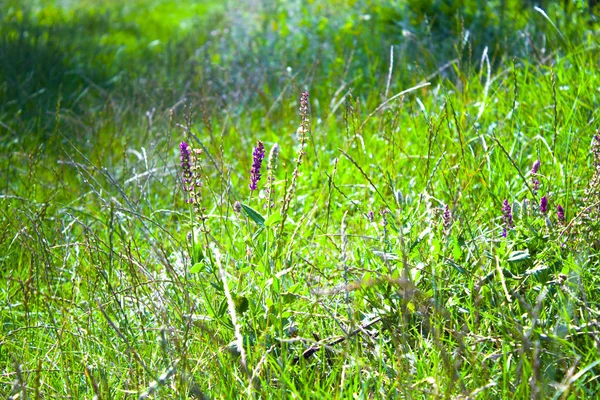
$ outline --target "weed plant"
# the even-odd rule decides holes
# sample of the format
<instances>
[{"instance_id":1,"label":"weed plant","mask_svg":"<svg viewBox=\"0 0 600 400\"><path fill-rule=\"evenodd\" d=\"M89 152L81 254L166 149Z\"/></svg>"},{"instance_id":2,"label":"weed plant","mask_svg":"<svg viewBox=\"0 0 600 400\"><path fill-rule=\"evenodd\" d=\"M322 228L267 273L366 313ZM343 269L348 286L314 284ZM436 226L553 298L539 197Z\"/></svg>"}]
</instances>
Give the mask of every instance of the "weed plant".
<instances>
[{"instance_id":1,"label":"weed plant","mask_svg":"<svg viewBox=\"0 0 600 400\"><path fill-rule=\"evenodd\" d=\"M597 17L592 4L543 4L536 8L526 2L469 2L407 2L269 1L230 5L142 0L125 4L89 0L79 3L38 1L27 7L11 0L0 7L0 171L0 268L1 272L0 393L6 398L138 399L163 398L596 398L600 372L598 311L600 143Z\"/></svg>"}]
</instances>

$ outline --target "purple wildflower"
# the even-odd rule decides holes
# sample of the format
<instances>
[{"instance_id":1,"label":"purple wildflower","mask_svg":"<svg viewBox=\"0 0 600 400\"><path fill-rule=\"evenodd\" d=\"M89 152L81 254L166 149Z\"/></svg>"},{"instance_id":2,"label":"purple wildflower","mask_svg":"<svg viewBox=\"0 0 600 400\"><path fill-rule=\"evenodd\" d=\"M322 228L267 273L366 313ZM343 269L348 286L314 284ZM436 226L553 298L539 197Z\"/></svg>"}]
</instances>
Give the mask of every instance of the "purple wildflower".
<instances>
[{"instance_id":1,"label":"purple wildflower","mask_svg":"<svg viewBox=\"0 0 600 400\"><path fill-rule=\"evenodd\" d=\"M533 192L536 196L538 191L539 190L540 182L537 178L538 173L541 165L541 160L537 159L532 166L531 171L533 187Z\"/></svg>"},{"instance_id":2,"label":"purple wildflower","mask_svg":"<svg viewBox=\"0 0 600 400\"><path fill-rule=\"evenodd\" d=\"M557 205L557 214L558 220L560 223L564 223L565 221L565 212L564 208L560 205Z\"/></svg>"},{"instance_id":3,"label":"purple wildflower","mask_svg":"<svg viewBox=\"0 0 600 400\"><path fill-rule=\"evenodd\" d=\"M242 206L240 202L239 201L235 201L233 208L234 212L239 213L241 212L242 208Z\"/></svg>"},{"instance_id":4,"label":"purple wildflower","mask_svg":"<svg viewBox=\"0 0 600 400\"><path fill-rule=\"evenodd\" d=\"M367 213L367 217L370 222L373 222L374 220L374 213L372 210Z\"/></svg>"},{"instance_id":5,"label":"purple wildflower","mask_svg":"<svg viewBox=\"0 0 600 400\"><path fill-rule=\"evenodd\" d=\"M512 208L510 204L506 198L503 203L502 209L503 219L505 226L503 230L503 236L506 237L507 231L507 229L514 227L513 221Z\"/></svg>"},{"instance_id":6,"label":"purple wildflower","mask_svg":"<svg viewBox=\"0 0 600 400\"><path fill-rule=\"evenodd\" d=\"M189 192L194 188L192 186L193 176L191 168L191 155L190 146L185 142L181 142L179 147L180 149L180 158L182 171L183 185L183 190Z\"/></svg>"},{"instance_id":7,"label":"purple wildflower","mask_svg":"<svg viewBox=\"0 0 600 400\"><path fill-rule=\"evenodd\" d=\"M183 189L187 194L186 202L195 205L194 211L198 213L202 211L199 205L202 199L200 191L202 186L202 179L199 171L198 158L202 153L202 149L193 149L185 142L181 142L179 147L180 151L180 158L182 171Z\"/></svg>"},{"instance_id":8,"label":"purple wildflower","mask_svg":"<svg viewBox=\"0 0 600 400\"><path fill-rule=\"evenodd\" d=\"M548 210L548 200L546 196L543 196L540 201L540 210L542 214L546 214Z\"/></svg>"},{"instance_id":9,"label":"purple wildflower","mask_svg":"<svg viewBox=\"0 0 600 400\"><path fill-rule=\"evenodd\" d=\"M452 216L448 204L446 204L444 208L443 215L443 225L445 230L448 231L451 226L452 222Z\"/></svg>"},{"instance_id":10,"label":"purple wildflower","mask_svg":"<svg viewBox=\"0 0 600 400\"><path fill-rule=\"evenodd\" d=\"M534 163L531 170L531 173L535 175L536 174L537 174L541 165L541 162L538 158Z\"/></svg>"},{"instance_id":11,"label":"purple wildflower","mask_svg":"<svg viewBox=\"0 0 600 400\"><path fill-rule=\"evenodd\" d=\"M250 182L249 187L252 191L257 189L257 184L261 177L260 169L264 158L265 154L264 144L260 141L258 141L256 146L253 151L253 162L250 174Z\"/></svg>"}]
</instances>

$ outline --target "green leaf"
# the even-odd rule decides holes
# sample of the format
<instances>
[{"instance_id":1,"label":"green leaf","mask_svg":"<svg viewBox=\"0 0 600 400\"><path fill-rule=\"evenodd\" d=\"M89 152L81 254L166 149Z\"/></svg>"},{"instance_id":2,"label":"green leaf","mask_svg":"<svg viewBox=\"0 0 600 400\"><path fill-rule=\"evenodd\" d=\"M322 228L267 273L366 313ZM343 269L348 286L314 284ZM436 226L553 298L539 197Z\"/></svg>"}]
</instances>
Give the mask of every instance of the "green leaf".
<instances>
[{"instance_id":1,"label":"green leaf","mask_svg":"<svg viewBox=\"0 0 600 400\"><path fill-rule=\"evenodd\" d=\"M203 261L205 257L204 257L202 245L200 243L196 243L193 250L193 257L192 262L195 264L199 263Z\"/></svg>"},{"instance_id":2,"label":"green leaf","mask_svg":"<svg viewBox=\"0 0 600 400\"><path fill-rule=\"evenodd\" d=\"M242 210L245 215L252 220L258 225L261 227L265 227L265 218L258 212L252 208L246 205L242 204Z\"/></svg>"},{"instance_id":3,"label":"green leaf","mask_svg":"<svg viewBox=\"0 0 600 400\"><path fill-rule=\"evenodd\" d=\"M451 266L460 273L462 274L466 274L467 272L463 267L451 260L447 259L446 260L446 264Z\"/></svg>"},{"instance_id":4,"label":"green leaf","mask_svg":"<svg viewBox=\"0 0 600 400\"><path fill-rule=\"evenodd\" d=\"M279 223L282 219L280 211L277 211L269 216L264 223L264 224L266 227L270 227Z\"/></svg>"},{"instance_id":5,"label":"green leaf","mask_svg":"<svg viewBox=\"0 0 600 400\"><path fill-rule=\"evenodd\" d=\"M454 259L455 260L461 260L462 258L463 253L461 248L458 242L456 241L454 241L454 243L452 251Z\"/></svg>"},{"instance_id":6,"label":"green leaf","mask_svg":"<svg viewBox=\"0 0 600 400\"><path fill-rule=\"evenodd\" d=\"M508 257L507 262L517 262L526 260L530 258L529 250L523 250L521 251L515 251L511 253Z\"/></svg>"},{"instance_id":7,"label":"green leaf","mask_svg":"<svg viewBox=\"0 0 600 400\"><path fill-rule=\"evenodd\" d=\"M260 227L252 236L253 243L254 242L255 242L260 235L264 230L265 229L264 227Z\"/></svg>"},{"instance_id":8,"label":"green leaf","mask_svg":"<svg viewBox=\"0 0 600 400\"><path fill-rule=\"evenodd\" d=\"M197 273L202 269L203 265L202 263L196 263L190 268L189 272L192 273Z\"/></svg>"}]
</instances>

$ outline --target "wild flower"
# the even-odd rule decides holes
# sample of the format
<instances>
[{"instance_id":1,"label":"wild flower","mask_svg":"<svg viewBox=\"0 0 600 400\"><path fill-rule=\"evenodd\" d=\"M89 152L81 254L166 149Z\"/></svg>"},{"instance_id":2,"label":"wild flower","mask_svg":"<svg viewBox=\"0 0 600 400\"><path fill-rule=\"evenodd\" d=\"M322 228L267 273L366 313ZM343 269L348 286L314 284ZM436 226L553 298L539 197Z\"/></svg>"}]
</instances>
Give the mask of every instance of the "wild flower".
<instances>
[{"instance_id":1,"label":"wild flower","mask_svg":"<svg viewBox=\"0 0 600 400\"><path fill-rule=\"evenodd\" d=\"M241 212L242 208L242 206L240 202L239 201L235 201L233 208L234 212L239 213Z\"/></svg>"},{"instance_id":2,"label":"wild flower","mask_svg":"<svg viewBox=\"0 0 600 400\"><path fill-rule=\"evenodd\" d=\"M187 194L186 202L194 205L194 212L201 218L204 210L201 206L201 199L202 177L200 171L199 158L202 153L202 149L193 149L185 142L181 142L179 148L182 173L183 189Z\"/></svg>"},{"instance_id":3,"label":"wild flower","mask_svg":"<svg viewBox=\"0 0 600 400\"><path fill-rule=\"evenodd\" d=\"M538 159L537 159L532 166L531 172L533 175L537 174L541 165L541 161Z\"/></svg>"},{"instance_id":4,"label":"wild flower","mask_svg":"<svg viewBox=\"0 0 600 400\"><path fill-rule=\"evenodd\" d=\"M284 196L281 209L282 220L279 226L279 238L281 238L287 217L288 211L296 189L299 175L300 174L299 167L301 166L305 153L304 149L307 138L307 136L310 132L309 103L309 92L302 92L300 99L300 108L299 108L301 120L299 130L298 128L300 146L297 154L295 167L292 173L292 179L287 191ZM276 246L278 252L279 251L280 245L279 239Z\"/></svg>"},{"instance_id":5,"label":"wild flower","mask_svg":"<svg viewBox=\"0 0 600 400\"><path fill-rule=\"evenodd\" d=\"M578 236L581 241L587 245L590 245L597 249L600 248L600 241L598 233L600 230L600 141L600 130L593 136L590 151L593 157L592 164L592 174L585 192L582 204L583 208L578 217L573 227L579 234Z\"/></svg>"},{"instance_id":6,"label":"wild flower","mask_svg":"<svg viewBox=\"0 0 600 400\"><path fill-rule=\"evenodd\" d=\"M374 212L372 210L367 213L367 218L370 222L374 222Z\"/></svg>"},{"instance_id":7,"label":"wild flower","mask_svg":"<svg viewBox=\"0 0 600 400\"><path fill-rule=\"evenodd\" d=\"M565 211L563 207L561 205L557 205L557 215L558 221L563 225L566 220L565 215Z\"/></svg>"},{"instance_id":8,"label":"wild flower","mask_svg":"<svg viewBox=\"0 0 600 400\"><path fill-rule=\"evenodd\" d=\"M513 228L514 226L513 219L512 208L510 204L506 198L503 203L502 210L504 225L503 232L502 234L505 238L507 234L507 230Z\"/></svg>"},{"instance_id":9,"label":"wild flower","mask_svg":"<svg viewBox=\"0 0 600 400\"><path fill-rule=\"evenodd\" d=\"M443 225L445 232L449 232L452 222L452 217L450 209L448 204L447 203L444 207L443 214Z\"/></svg>"},{"instance_id":10,"label":"wild flower","mask_svg":"<svg viewBox=\"0 0 600 400\"><path fill-rule=\"evenodd\" d=\"M600 131L593 137L591 151L593 158L593 174L586 191L586 196L585 201L591 212L590 218L597 217L600 212L597 202L600 200Z\"/></svg>"},{"instance_id":11,"label":"wild flower","mask_svg":"<svg viewBox=\"0 0 600 400\"><path fill-rule=\"evenodd\" d=\"M539 189L540 183L541 182L537 179L535 179L533 183L533 191L536 196Z\"/></svg>"},{"instance_id":12,"label":"wild flower","mask_svg":"<svg viewBox=\"0 0 600 400\"><path fill-rule=\"evenodd\" d=\"M179 146L180 150L180 156L181 166L182 172L183 186L184 191L188 191L189 186L191 185L192 180L191 163L190 165L191 159L191 153L189 145L186 142L182 141Z\"/></svg>"},{"instance_id":13,"label":"wild flower","mask_svg":"<svg viewBox=\"0 0 600 400\"><path fill-rule=\"evenodd\" d=\"M540 183L540 182L537 177L541 164L541 160L537 159L532 166L531 171L533 190L533 191L536 196L539 189Z\"/></svg>"},{"instance_id":14,"label":"wild flower","mask_svg":"<svg viewBox=\"0 0 600 400\"><path fill-rule=\"evenodd\" d=\"M381 226L385 228L388 224L387 218L387 214L391 212L387 209L384 208L380 210L380 214L382 218L381 221Z\"/></svg>"},{"instance_id":15,"label":"wild flower","mask_svg":"<svg viewBox=\"0 0 600 400\"><path fill-rule=\"evenodd\" d=\"M546 196L543 196L540 201L540 209L541 213L545 215L547 213L548 209L548 200Z\"/></svg>"},{"instance_id":16,"label":"wild flower","mask_svg":"<svg viewBox=\"0 0 600 400\"><path fill-rule=\"evenodd\" d=\"M303 132L301 132L301 140L306 140L306 135L310 131L309 110L309 95L307 91L302 92L300 100L300 107L299 109L301 118L301 122L300 126Z\"/></svg>"},{"instance_id":17,"label":"wild flower","mask_svg":"<svg viewBox=\"0 0 600 400\"><path fill-rule=\"evenodd\" d=\"M253 151L253 160L252 167L250 173L250 181L249 188L253 191L257 189L257 184L261 177L260 169L261 169L262 162L264 158L265 154L264 144L259 140Z\"/></svg>"},{"instance_id":18,"label":"wild flower","mask_svg":"<svg viewBox=\"0 0 600 400\"><path fill-rule=\"evenodd\" d=\"M276 142L271 149L269 155L267 165L266 195L267 203L265 204L265 208L273 208L273 185L275 178L275 172L277 167L279 152L279 146Z\"/></svg>"}]
</instances>

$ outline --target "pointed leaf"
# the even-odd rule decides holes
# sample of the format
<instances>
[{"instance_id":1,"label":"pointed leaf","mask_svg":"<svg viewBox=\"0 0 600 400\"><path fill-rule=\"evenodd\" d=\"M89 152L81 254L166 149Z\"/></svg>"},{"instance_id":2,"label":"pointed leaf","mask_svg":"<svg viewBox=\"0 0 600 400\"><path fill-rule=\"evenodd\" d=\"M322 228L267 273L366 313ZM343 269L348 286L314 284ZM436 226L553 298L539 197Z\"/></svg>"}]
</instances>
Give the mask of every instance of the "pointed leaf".
<instances>
[{"instance_id":1,"label":"pointed leaf","mask_svg":"<svg viewBox=\"0 0 600 400\"><path fill-rule=\"evenodd\" d=\"M242 204L242 209L244 214L258 225L261 227L264 227L265 218L257 211L250 207L246 205Z\"/></svg>"},{"instance_id":2,"label":"pointed leaf","mask_svg":"<svg viewBox=\"0 0 600 400\"><path fill-rule=\"evenodd\" d=\"M511 253L508 257L507 261L510 262L515 262L527 260L530 257L529 250L524 250L520 251L516 251Z\"/></svg>"}]
</instances>

